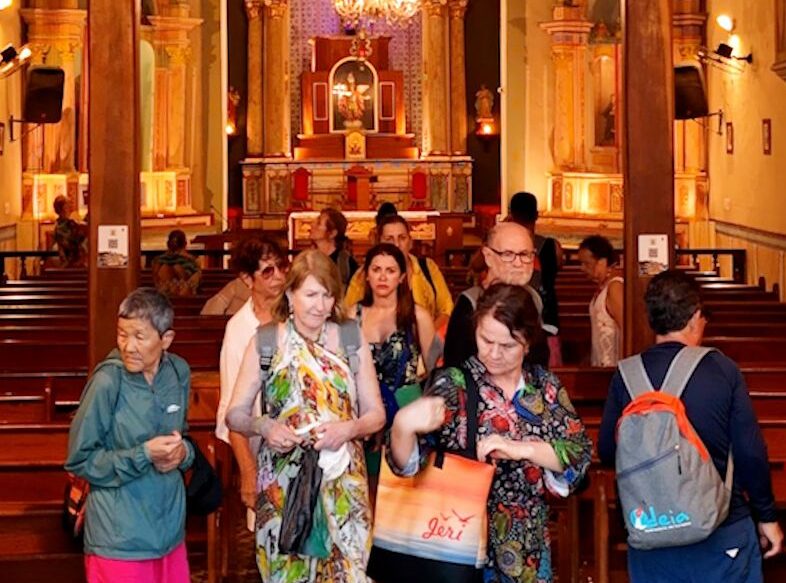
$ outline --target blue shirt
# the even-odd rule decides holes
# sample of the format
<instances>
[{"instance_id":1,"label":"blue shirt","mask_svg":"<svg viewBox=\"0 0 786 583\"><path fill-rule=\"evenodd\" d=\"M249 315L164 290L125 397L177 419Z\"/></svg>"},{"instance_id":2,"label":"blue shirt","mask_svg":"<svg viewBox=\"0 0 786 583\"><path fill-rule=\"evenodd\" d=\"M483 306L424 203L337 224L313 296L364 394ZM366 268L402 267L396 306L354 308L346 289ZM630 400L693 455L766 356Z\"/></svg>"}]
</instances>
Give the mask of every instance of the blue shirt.
<instances>
[{"instance_id":1,"label":"blue shirt","mask_svg":"<svg viewBox=\"0 0 786 583\"><path fill-rule=\"evenodd\" d=\"M743 376L734 362L719 351L712 351L701 361L687 385L682 396L688 418L708 450L721 477L725 477L729 448L733 450L734 470L733 492L726 525L751 515L751 508L757 520L764 522L773 522L777 519L766 448ZM598 443L599 456L604 465L614 466L616 449L616 426L623 410L632 400L617 370L612 379L601 422ZM659 387L673 358L684 345L678 342L666 342L655 345L642 353L644 366L654 387ZM743 492L747 495L749 504L745 499Z\"/></svg>"}]
</instances>

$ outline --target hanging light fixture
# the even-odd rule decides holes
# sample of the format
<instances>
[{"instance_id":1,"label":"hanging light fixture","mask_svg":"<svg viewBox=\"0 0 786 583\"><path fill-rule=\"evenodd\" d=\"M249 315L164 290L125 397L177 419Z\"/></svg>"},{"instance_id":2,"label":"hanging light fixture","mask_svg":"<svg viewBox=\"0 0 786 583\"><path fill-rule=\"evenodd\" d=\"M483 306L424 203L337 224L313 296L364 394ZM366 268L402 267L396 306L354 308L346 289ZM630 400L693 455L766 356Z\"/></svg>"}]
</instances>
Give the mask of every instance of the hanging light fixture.
<instances>
[{"instance_id":1,"label":"hanging light fixture","mask_svg":"<svg viewBox=\"0 0 786 583\"><path fill-rule=\"evenodd\" d=\"M341 18L344 26L349 29L358 29L371 24L378 19L385 19L389 24L402 26L419 11L421 0L333 0L334 9Z\"/></svg>"}]
</instances>

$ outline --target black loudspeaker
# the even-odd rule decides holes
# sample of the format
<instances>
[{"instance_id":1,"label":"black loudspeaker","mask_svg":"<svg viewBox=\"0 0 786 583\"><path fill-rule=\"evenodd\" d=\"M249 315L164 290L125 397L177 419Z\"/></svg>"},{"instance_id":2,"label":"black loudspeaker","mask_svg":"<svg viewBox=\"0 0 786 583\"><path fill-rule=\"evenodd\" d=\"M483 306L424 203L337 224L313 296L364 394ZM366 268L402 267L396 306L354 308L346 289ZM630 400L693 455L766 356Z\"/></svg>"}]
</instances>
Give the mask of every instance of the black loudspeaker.
<instances>
[{"instance_id":1,"label":"black loudspeaker","mask_svg":"<svg viewBox=\"0 0 786 583\"><path fill-rule=\"evenodd\" d=\"M674 79L675 119L680 120L690 119L707 116L709 112L703 75L699 67L691 65L674 67Z\"/></svg>"},{"instance_id":2,"label":"black loudspeaker","mask_svg":"<svg viewBox=\"0 0 786 583\"><path fill-rule=\"evenodd\" d=\"M54 67L36 67L29 70L27 81L27 85L24 104L23 118L25 122L38 124L45 123L56 123L61 120L64 82L64 70Z\"/></svg>"}]
</instances>

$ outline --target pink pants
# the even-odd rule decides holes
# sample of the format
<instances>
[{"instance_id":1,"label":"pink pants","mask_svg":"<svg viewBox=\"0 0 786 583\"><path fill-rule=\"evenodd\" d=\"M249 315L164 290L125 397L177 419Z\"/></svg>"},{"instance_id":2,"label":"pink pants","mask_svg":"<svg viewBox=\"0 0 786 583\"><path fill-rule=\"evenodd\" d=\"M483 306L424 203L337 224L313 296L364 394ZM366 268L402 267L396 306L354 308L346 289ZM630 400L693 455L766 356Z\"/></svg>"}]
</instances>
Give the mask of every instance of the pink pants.
<instances>
[{"instance_id":1,"label":"pink pants","mask_svg":"<svg viewBox=\"0 0 786 583\"><path fill-rule=\"evenodd\" d=\"M185 543L184 541L168 554L158 559L140 560L125 560L105 558L95 555L85 555L85 561L87 583L190 583L190 576Z\"/></svg>"}]
</instances>

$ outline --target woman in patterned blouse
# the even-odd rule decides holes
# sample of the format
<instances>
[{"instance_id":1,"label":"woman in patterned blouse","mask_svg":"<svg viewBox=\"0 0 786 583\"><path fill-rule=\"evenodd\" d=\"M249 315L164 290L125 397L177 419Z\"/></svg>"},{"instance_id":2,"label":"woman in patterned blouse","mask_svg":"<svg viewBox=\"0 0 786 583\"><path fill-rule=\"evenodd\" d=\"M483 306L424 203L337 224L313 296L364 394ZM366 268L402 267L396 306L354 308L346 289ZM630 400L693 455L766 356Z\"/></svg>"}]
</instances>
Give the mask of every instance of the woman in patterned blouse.
<instances>
[{"instance_id":1,"label":"woman in patterned blouse","mask_svg":"<svg viewBox=\"0 0 786 583\"><path fill-rule=\"evenodd\" d=\"M579 483L590 463L591 444L564 388L557 377L540 366L528 364L527 353L542 332L532 296L513 285L495 284L488 288L478 302L475 318L478 353L458 368L447 368L434 375L425 392L427 396L402 409L396 417L391 431L387 459L393 471L401 475L414 475L437 443L448 450L463 450L466 445L466 390L478 390L478 458L494 460L496 469L488 501L488 558L483 575L484 583L546 583L552 580L546 491L566 497Z\"/></svg>"}]
</instances>

